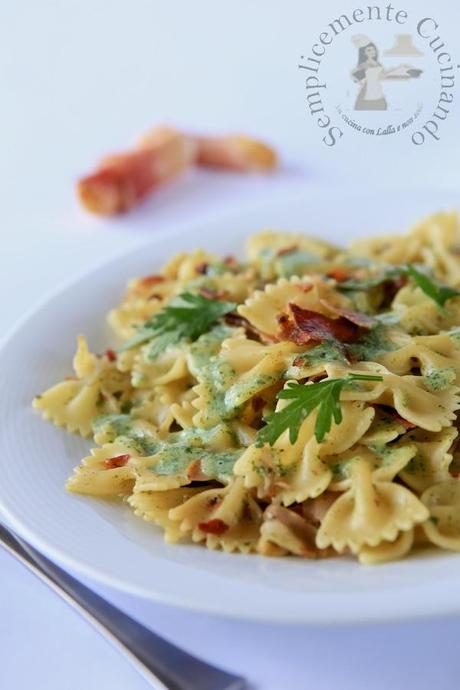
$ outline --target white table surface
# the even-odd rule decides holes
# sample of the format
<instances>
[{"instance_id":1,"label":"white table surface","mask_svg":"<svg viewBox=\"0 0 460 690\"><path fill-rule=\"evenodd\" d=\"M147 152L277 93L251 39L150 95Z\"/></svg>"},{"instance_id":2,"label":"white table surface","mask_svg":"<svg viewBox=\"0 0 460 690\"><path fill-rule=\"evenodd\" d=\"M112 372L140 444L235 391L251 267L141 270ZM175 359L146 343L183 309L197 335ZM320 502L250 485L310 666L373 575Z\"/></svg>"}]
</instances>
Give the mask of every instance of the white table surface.
<instances>
[{"instance_id":1,"label":"white table surface","mask_svg":"<svg viewBox=\"0 0 460 690\"><path fill-rule=\"evenodd\" d=\"M351 3L330 2L327 13L300 2L160 2L136 0L128 5L123 1L45 1L38 3L3 3L0 27L0 82L2 98L0 112L2 212L0 266L0 318L4 333L24 313L62 282L81 271L148 239L155 230L205 214L258 202L317 185L362 181L366 156L324 152L306 121L294 66L305 40L308 45L330 16ZM100 588L100 592L157 631L192 652L249 678L259 690L309 689L322 690L400 689L407 688L450 690L458 687L460 621L455 620L355 629L319 629L276 627L216 619L149 604ZM273 138L286 156L281 174L269 178L190 174L124 219L108 222L91 218L79 210L73 195L73 179L92 165L101 153L128 145L144 128L165 120L192 127L247 130ZM118 654L59 600L8 556L0 551L0 687L10 690L141 690L147 686ZM421 151L417 160L412 150L396 161L390 146L373 155L373 175L376 182L401 174L399 186L419 183L454 187L458 182L458 109L442 142ZM451 41L459 9L443 2L435 4ZM410 1L405 5L429 9L430 3Z\"/></svg>"}]
</instances>

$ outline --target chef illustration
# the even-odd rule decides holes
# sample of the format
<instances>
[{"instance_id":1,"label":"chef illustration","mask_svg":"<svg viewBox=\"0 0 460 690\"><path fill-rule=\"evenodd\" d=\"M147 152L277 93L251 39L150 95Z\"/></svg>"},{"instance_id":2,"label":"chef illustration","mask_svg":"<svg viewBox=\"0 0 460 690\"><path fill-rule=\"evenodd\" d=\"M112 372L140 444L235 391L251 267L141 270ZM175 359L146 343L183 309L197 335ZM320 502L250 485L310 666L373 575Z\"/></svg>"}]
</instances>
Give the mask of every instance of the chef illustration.
<instances>
[{"instance_id":1,"label":"chef illustration","mask_svg":"<svg viewBox=\"0 0 460 690\"><path fill-rule=\"evenodd\" d=\"M353 81L358 84L359 89L354 108L356 110L387 110L388 105L383 91L382 82L387 79L407 79L419 77L422 71L408 64L403 64L385 70L380 61L377 46L366 35L356 35L351 38L358 51L358 63L351 73ZM398 53L387 51L389 55L415 54L413 53Z\"/></svg>"}]
</instances>

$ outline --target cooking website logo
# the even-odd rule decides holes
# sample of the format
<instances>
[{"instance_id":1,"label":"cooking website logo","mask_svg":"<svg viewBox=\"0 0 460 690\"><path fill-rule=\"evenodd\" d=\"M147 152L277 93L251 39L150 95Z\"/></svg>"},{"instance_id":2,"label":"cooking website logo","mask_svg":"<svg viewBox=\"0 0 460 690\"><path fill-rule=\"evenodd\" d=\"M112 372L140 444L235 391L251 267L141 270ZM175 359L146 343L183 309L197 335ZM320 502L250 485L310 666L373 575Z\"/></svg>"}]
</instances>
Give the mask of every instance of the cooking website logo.
<instances>
[{"instance_id":1,"label":"cooking website logo","mask_svg":"<svg viewBox=\"0 0 460 690\"><path fill-rule=\"evenodd\" d=\"M323 143L332 148L349 132L367 137L405 136L416 146L440 139L444 123L450 115L455 90L456 70L460 67L454 60L441 35L438 22L432 17L410 18L408 12L388 6L384 8L374 6L355 10L332 20L319 35L309 52L302 55L299 66L304 78L306 112L309 118L319 127Z\"/></svg>"}]
</instances>

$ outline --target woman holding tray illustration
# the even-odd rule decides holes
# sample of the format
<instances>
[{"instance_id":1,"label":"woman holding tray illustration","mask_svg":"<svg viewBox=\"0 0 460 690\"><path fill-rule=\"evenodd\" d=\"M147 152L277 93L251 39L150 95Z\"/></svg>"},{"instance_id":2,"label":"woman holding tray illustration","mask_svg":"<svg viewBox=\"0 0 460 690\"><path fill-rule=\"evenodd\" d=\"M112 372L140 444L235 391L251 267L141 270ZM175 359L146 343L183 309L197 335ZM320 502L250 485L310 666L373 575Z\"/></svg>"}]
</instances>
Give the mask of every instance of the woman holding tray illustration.
<instances>
[{"instance_id":1,"label":"woman holding tray illustration","mask_svg":"<svg viewBox=\"0 0 460 690\"><path fill-rule=\"evenodd\" d=\"M379 61L377 46L367 37L363 35L357 35L352 38L353 43L358 49L358 65L351 73L352 79L361 86L353 109L358 110L387 110L387 103L382 86L382 80L387 79L408 79L417 77L421 74L421 70L415 69L410 65L404 64L386 70Z\"/></svg>"}]
</instances>

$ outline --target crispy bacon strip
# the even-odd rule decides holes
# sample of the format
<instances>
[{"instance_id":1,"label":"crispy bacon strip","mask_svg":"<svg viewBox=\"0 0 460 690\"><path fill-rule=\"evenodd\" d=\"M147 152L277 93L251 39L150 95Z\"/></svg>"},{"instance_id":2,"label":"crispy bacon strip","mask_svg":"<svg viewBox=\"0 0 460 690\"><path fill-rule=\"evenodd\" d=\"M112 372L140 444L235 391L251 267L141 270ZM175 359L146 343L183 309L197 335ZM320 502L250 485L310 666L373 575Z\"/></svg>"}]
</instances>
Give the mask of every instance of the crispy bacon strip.
<instances>
[{"instance_id":1,"label":"crispy bacon strip","mask_svg":"<svg viewBox=\"0 0 460 690\"><path fill-rule=\"evenodd\" d=\"M289 303L289 309L290 313L283 313L278 316L279 328L277 335L279 340L286 340L291 341L299 345L303 345L312 341L317 342L322 342L326 340L333 340L343 343L352 342L358 338L360 334L360 330L358 326L349 320L343 317L333 319L317 312L302 308L292 303Z\"/></svg>"},{"instance_id":2,"label":"crispy bacon strip","mask_svg":"<svg viewBox=\"0 0 460 690\"><path fill-rule=\"evenodd\" d=\"M139 147L132 151L109 156L102 160L96 172L79 180L77 188L81 204L91 212L102 215L111 215L126 212L160 186L175 177L193 163L196 147L195 143L188 137L173 129L163 127L159 127L144 138Z\"/></svg>"},{"instance_id":3,"label":"crispy bacon strip","mask_svg":"<svg viewBox=\"0 0 460 690\"><path fill-rule=\"evenodd\" d=\"M204 275L205 275L209 266L209 264L205 262L202 262L195 266L195 270L197 274Z\"/></svg>"},{"instance_id":4,"label":"crispy bacon strip","mask_svg":"<svg viewBox=\"0 0 460 690\"><path fill-rule=\"evenodd\" d=\"M139 285L143 287L149 287L165 281L165 277L160 275L152 274L153 275L148 275L143 277L139 279Z\"/></svg>"},{"instance_id":5,"label":"crispy bacon strip","mask_svg":"<svg viewBox=\"0 0 460 690\"><path fill-rule=\"evenodd\" d=\"M225 257L223 261L224 265L228 266L229 267L234 267L238 265L238 262L236 258L232 255L229 255Z\"/></svg>"},{"instance_id":6,"label":"crispy bacon strip","mask_svg":"<svg viewBox=\"0 0 460 690\"><path fill-rule=\"evenodd\" d=\"M130 454L120 454L122 455L115 456L111 458L106 459L104 462L105 468L110 469L119 468L125 466L130 458Z\"/></svg>"},{"instance_id":7,"label":"crispy bacon strip","mask_svg":"<svg viewBox=\"0 0 460 690\"><path fill-rule=\"evenodd\" d=\"M237 171L270 171L277 165L277 157L275 151L266 144L258 140L242 135L231 135L222 137L197 137L195 141L198 147L196 161L197 165L206 167L227 169Z\"/></svg>"},{"instance_id":8,"label":"crispy bacon strip","mask_svg":"<svg viewBox=\"0 0 460 690\"><path fill-rule=\"evenodd\" d=\"M110 362L115 362L117 358L117 356L113 349L107 349L105 353L105 354L107 358Z\"/></svg>"},{"instance_id":9,"label":"crispy bacon strip","mask_svg":"<svg viewBox=\"0 0 460 690\"><path fill-rule=\"evenodd\" d=\"M215 290L211 288L208 288L204 287L199 289L198 293L207 299L214 300L220 299L219 298L219 293Z\"/></svg>"},{"instance_id":10,"label":"crispy bacon strip","mask_svg":"<svg viewBox=\"0 0 460 690\"><path fill-rule=\"evenodd\" d=\"M343 282L348 281L350 277L349 273L345 269L340 267L336 267L327 273L327 276L334 279L338 282Z\"/></svg>"},{"instance_id":11,"label":"crispy bacon strip","mask_svg":"<svg viewBox=\"0 0 460 690\"><path fill-rule=\"evenodd\" d=\"M201 466L201 462L198 458L197 460L192 461L187 470L187 477L189 481L207 481L210 479L207 475L203 473Z\"/></svg>"},{"instance_id":12,"label":"crispy bacon strip","mask_svg":"<svg viewBox=\"0 0 460 690\"><path fill-rule=\"evenodd\" d=\"M215 518L207 521L198 523L198 528L203 532L209 534L220 535L229 529L229 526L223 521L219 519Z\"/></svg>"},{"instance_id":13,"label":"crispy bacon strip","mask_svg":"<svg viewBox=\"0 0 460 690\"><path fill-rule=\"evenodd\" d=\"M362 328L369 329L373 328L377 323L374 318L361 312L358 312L348 308L339 306L329 302L325 299L321 299L320 302L330 311L340 317L342 317Z\"/></svg>"}]
</instances>

